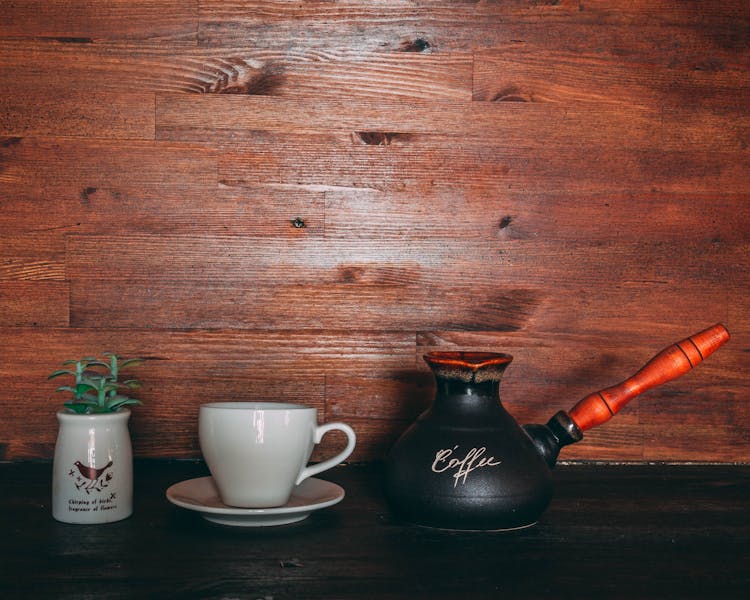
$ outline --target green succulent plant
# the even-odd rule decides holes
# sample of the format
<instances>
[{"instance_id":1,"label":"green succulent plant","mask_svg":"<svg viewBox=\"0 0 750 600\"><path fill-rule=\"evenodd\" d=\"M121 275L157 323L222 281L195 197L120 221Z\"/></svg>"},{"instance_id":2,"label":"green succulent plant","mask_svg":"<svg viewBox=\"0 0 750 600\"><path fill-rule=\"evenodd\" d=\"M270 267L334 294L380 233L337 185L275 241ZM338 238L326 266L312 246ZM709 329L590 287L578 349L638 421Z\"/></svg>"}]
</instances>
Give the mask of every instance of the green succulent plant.
<instances>
[{"instance_id":1,"label":"green succulent plant","mask_svg":"<svg viewBox=\"0 0 750 600\"><path fill-rule=\"evenodd\" d=\"M142 359L136 358L125 359L113 353L104 353L104 358L86 357L76 360L65 360L62 365L68 368L55 371L49 375L48 380L63 376L73 377L73 384L60 386L56 390L72 393L72 399L64 404L65 408L80 414L112 413L125 406L141 404L140 400L128 396L121 392L141 388L141 382L131 379L119 382L121 370L143 363Z\"/></svg>"}]
</instances>

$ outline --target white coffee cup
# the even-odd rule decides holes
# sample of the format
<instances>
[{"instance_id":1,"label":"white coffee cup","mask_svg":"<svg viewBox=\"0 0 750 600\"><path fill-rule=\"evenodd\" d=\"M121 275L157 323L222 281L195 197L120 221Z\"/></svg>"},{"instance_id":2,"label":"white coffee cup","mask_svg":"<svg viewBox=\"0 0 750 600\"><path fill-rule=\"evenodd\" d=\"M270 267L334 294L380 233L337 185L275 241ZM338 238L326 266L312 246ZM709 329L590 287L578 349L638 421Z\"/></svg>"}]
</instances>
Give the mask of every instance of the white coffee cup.
<instances>
[{"instance_id":1,"label":"white coffee cup","mask_svg":"<svg viewBox=\"0 0 750 600\"><path fill-rule=\"evenodd\" d=\"M288 502L294 488L305 479L335 466L347 458L355 448L356 436L352 428L343 423L330 423L320 426L317 422L317 409L302 405L270 402L222 402L201 405L199 413L199 438L201 450L224 504L244 508L268 508L282 506ZM341 430L348 438L346 448L334 457L307 467L314 446L331 430Z\"/></svg>"}]
</instances>

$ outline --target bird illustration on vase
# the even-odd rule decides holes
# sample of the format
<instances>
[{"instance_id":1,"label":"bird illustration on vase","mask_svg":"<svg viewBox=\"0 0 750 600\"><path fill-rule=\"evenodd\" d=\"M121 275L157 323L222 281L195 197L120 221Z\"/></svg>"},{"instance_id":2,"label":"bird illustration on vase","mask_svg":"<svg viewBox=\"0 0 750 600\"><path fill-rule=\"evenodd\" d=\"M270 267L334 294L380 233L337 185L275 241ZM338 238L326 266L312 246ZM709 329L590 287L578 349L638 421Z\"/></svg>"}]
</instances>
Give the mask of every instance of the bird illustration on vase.
<instances>
[{"instance_id":1,"label":"bird illustration on vase","mask_svg":"<svg viewBox=\"0 0 750 600\"><path fill-rule=\"evenodd\" d=\"M100 468L96 468L85 465L80 461L76 461L74 464L75 469L70 470L69 474L74 480L74 484L78 490L83 490L88 494L92 491L102 491L103 488L108 487L109 481L111 481L113 475L111 471L107 472L109 468L113 465L113 461L110 460L107 464Z\"/></svg>"}]
</instances>

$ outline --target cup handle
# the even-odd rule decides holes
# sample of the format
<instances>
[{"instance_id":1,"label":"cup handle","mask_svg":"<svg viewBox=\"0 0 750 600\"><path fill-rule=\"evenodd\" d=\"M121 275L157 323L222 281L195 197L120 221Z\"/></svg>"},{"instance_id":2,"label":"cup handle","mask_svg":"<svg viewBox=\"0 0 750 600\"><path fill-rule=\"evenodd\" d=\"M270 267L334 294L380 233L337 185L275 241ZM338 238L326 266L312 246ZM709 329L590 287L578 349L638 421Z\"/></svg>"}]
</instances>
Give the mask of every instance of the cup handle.
<instances>
[{"instance_id":1,"label":"cup handle","mask_svg":"<svg viewBox=\"0 0 750 600\"><path fill-rule=\"evenodd\" d=\"M340 430L346 434L348 441L344 450L335 456L331 458L311 466L306 466L299 475L296 481L296 485L298 485L307 478L334 467L346 459L353 452L356 442L356 435L353 429L344 423L336 422L322 425L316 427L314 443L319 444L326 433L333 430Z\"/></svg>"}]
</instances>

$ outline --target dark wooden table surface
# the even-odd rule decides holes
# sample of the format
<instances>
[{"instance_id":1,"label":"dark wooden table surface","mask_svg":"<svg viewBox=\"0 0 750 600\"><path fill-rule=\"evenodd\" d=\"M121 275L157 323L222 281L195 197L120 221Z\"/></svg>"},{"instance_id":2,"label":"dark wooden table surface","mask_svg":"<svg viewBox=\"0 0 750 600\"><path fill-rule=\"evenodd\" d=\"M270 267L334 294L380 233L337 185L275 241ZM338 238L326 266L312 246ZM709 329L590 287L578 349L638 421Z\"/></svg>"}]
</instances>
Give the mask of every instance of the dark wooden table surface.
<instances>
[{"instance_id":1,"label":"dark wooden table surface","mask_svg":"<svg viewBox=\"0 0 750 600\"><path fill-rule=\"evenodd\" d=\"M164 490L173 483L207 473L202 462L136 462L135 514L130 519L109 525L86 526L57 523L50 517L50 464L40 463L0 464L0 596L4 598L178 598L239 599L432 598L741 598L750 598L750 466L562 465L556 472L556 497L539 524L533 528L509 533L439 531L400 523L392 517L381 496L378 467L344 466L328 472L326 478L341 484L348 493L343 502L294 525L261 529L233 528L212 524L167 502Z\"/></svg>"}]
</instances>

